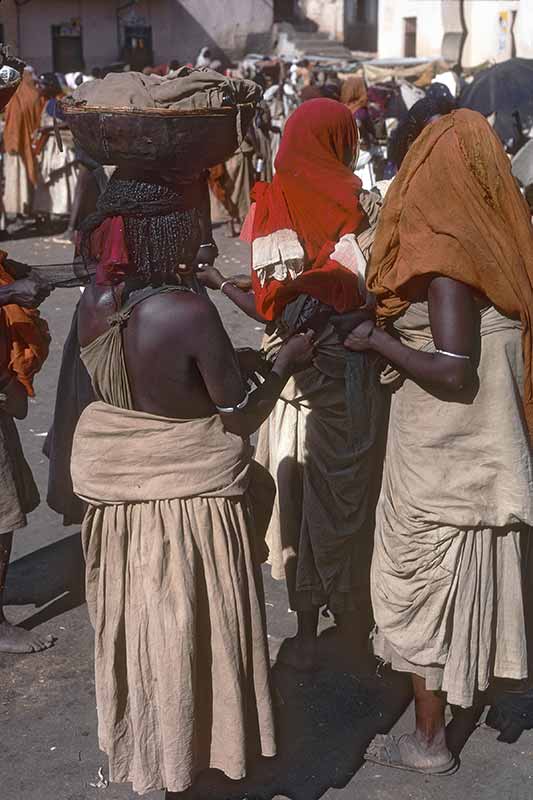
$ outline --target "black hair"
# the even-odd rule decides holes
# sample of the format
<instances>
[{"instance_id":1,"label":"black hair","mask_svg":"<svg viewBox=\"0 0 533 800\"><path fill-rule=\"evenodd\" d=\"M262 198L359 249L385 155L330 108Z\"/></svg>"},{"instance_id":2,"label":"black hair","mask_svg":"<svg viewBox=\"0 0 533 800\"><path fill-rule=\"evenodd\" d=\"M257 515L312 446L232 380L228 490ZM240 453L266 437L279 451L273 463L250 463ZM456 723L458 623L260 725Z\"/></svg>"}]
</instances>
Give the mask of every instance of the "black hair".
<instances>
[{"instance_id":1,"label":"black hair","mask_svg":"<svg viewBox=\"0 0 533 800\"><path fill-rule=\"evenodd\" d=\"M181 65L180 61L176 59L174 59L169 62L169 71L175 71L179 69Z\"/></svg>"},{"instance_id":2,"label":"black hair","mask_svg":"<svg viewBox=\"0 0 533 800\"><path fill-rule=\"evenodd\" d=\"M440 114L444 115L449 113L457 108L457 103L447 86L439 82L435 82L430 85L426 91L426 97L433 101L436 105Z\"/></svg>"},{"instance_id":3,"label":"black hair","mask_svg":"<svg viewBox=\"0 0 533 800\"><path fill-rule=\"evenodd\" d=\"M433 118L442 114L434 100L426 97L416 102L408 112L401 118L398 126L392 135L389 144L388 153L389 157L399 169L409 149L429 122Z\"/></svg>"},{"instance_id":4,"label":"black hair","mask_svg":"<svg viewBox=\"0 0 533 800\"><path fill-rule=\"evenodd\" d=\"M39 80L39 85L44 89L50 92L51 91L56 94L60 94L62 90L61 84L56 74L52 72L48 72L40 75Z\"/></svg>"},{"instance_id":5,"label":"black hair","mask_svg":"<svg viewBox=\"0 0 533 800\"><path fill-rule=\"evenodd\" d=\"M98 203L98 212L85 220L81 227L82 235L81 252L87 267L90 261L90 235L107 217L122 216L124 221L125 237L130 262L135 268L135 278L156 285L164 282L173 275L180 264L190 264L194 258L199 244L199 218L195 208L188 207L183 194L179 191L179 187L172 187L152 176L139 179L124 177L113 175Z\"/></svg>"}]
</instances>

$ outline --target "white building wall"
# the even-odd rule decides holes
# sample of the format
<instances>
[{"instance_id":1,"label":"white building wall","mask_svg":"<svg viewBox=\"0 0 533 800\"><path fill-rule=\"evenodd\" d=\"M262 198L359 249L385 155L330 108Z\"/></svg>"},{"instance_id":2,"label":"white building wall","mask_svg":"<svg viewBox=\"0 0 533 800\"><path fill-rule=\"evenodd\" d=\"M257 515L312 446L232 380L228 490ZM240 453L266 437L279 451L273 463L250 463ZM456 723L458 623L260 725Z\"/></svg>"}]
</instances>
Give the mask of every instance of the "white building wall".
<instances>
[{"instance_id":1,"label":"white building wall","mask_svg":"<svg viewBox=\"0 0 533 800\"><path fill-rule=\"evenodd\" d=\"M404 57L404 34L405 28L404 19L413 17L417 19L417 55L421 57L436 58L440 56L444 31L442 17L441 0L381 0L379 4L378 50L379 57L388 58Z\"/></svg>"},{"instance_id":2,"label":"white building wall","mask_svg":"<svg viewBox=\"0 0 533 800\"><path fill-rule=\"evenodd\" d=\"M248 34L269 32L273 22L273 4L262 0L141 0L122 16L152 27L154 62L158 64L177 58L183 62L193 60L204 45L232 52L244 48ZM104 66L120 59L120 48L117 24L117 9L125 4L124 0L32 0L20 8L20 43L17 36L16 10L14 0L4 0L0 4L0 21L4 26L5 40L12 44L16 52L39 72L52 70L52 41L51 26L68 23L74 18L80 18L82 27L83 48L86 67Z\"/></svg>"},{"instance_id":3,"label":"white building wall","mask_svg":"<svg viewBox=\"0 0 533 800\"><path fill-rule=\"evenodd\" d=\"M220 47L225 50L239 50L245 46L247 36L251 33L265 33L271 29L273 22L273 3L269 0L170 0L174 6L182 6L184 12L188 13L191 26L195 28L199 37L201 30Z\"/></svg>"},{"instance_id":4,"label":"white building wall","mask_svg":"<svg viewBox=\"0 0 533 800\"><path fill-rule=\"evenodd\" d=\"M468 33L463 54L463 66L475 66L489 60L502 61L511 57L512 53L512 11L518 11L520 4L520 0L477 0L465 4L466 18Z\"/></svg>"},{"instance_id":5,"label":"white building wall","mask_svg":"<svg viewBox=\"0 0 533 800\"><path fill-rule=\"evenodd\" d=\"M463 53L463 66L474 66L488 60L504 60L510 57L512 52L512 12L517 12L514 34L518 56L533 58L533 0L467 0L464 5L468 33ZM404 57L404 18L417 17L417 57L437 58L442 55L442 44L445 33L458 33L461 29L459 18L459 0L381 0L379 7L378 49L380 57Z\"/></svg>"},{"instance_id":6,"label":"white building wall","mask_svg":"<svg viewBox=\"0 0 533 800\"><path fill-rule=\"evenodd\" d=\"M518 12L514 31L517 50L518 57L533 58L533 0L520 0Z\"/></svg>"},{"instance_id":7,"label":"white building wall","mask_svg":"<svg viewBox=\"0 0 533 800\"><path fill-rule=\"evenodd\" d=\"M299 0L299 6L300 14L317 23L319 30L329 34L330 38L342 41L344 38L344 6L345 0Z\"/></svg>"}]
</instances>

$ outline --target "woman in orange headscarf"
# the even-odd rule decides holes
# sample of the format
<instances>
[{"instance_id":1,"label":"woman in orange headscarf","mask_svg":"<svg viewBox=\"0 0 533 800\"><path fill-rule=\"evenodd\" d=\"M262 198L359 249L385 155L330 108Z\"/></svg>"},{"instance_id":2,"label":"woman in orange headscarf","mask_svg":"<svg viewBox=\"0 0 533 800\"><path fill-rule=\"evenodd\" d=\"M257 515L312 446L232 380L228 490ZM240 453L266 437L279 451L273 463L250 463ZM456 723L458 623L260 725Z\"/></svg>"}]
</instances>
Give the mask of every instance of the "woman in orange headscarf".
<instances>
[{"instance_id":1,"label":"woman in orange headscarf","mask_svg":"<svg viewBox=\"0 0 533 800\"><path fill-rule=\"evenodd\" d=\"M369 761L428 774L451 772L457 767L445 740L445 703L470 708L495 676L519 681L528 675L520 546L533 523L533 465L530 442L533 431L532 337L533 290L533 233L529 212L513 178L505 152L486 120L474 111L460 110L440 118L430 114L425 128L412 145L389 192L382 211L368 275L368 287L376 296L379 327L368 321L357 327L344 343L354 352L377 352L399 370L388 375L397 388L392 402L383 488L378 506L371 583L376 629L373 649L396 670L411 673L415 693L416 732L402 737L379 736L367 750Z\"/></svg>"},{"instance_id":2,"label":"woman in orange headscarf","mask_svg":"<svg viewBox=\"0 0 533 800\"><path fill-rule=\"evenodd\" d=\"M11 217L28 213L31 203L32 192L37 184L37 170L35 154L32 145L34 135L39 127L45 100L40 95L34 79L33 71L26 67L20 87L8 104L5 111L5 125L3 137L5 153L4 170L4 181L5 185L3 201L5 213Z\"/></svg>"},{"instance_id":3,"label":"woman in orange headscarf","mask_svg":"<svg viewBox=\"0 0 533 800\"><path fill-rule=\"evenodd\" d=\"M326 604L341 623L351 620L350 634L354 635L353 611L359 612L363 640L368 634L368 575L372 533L373 488L379 467L378 452L382 401L374 358L356 358L349 362L330 321L332 314L356 311L367 301L364 280L367 250L363 239L369 232L369 221L362 204L366 202L352 168L358 149L357 127L348 109L334 100L318 99L304 103L287 121L276 163L276 172L272 184L257 184L253 193L255 204L246 223L246 234L252 243L252 294L247 297L219 275L215 284L244 310L253 298L255 318L270 322L263 348L267 359L272 359L286 337L298 330L315 330L316 356L313 366L290 380L272 414L260 431L257 457L270 470L277 483L277 500L268 533L273 576L288 582L291 605L298 613L298 635L283 646L279 659L304 670L314 665L318 611Z\"/></svg>"},{"instance_id":4,"label":"woman in orange headscarf","mask_svg":"<svg viewBox=\"0 0 533 800\"><path fill-rule=\"evenodd\" d=\"M368 96L366 84L363 77L353 76L346 79L343 83L341 91L340 101L351 111L357 124L363 147L367 149L371 146L375 138L374 126L368 110Z\"/></svg>"}]
</instances>

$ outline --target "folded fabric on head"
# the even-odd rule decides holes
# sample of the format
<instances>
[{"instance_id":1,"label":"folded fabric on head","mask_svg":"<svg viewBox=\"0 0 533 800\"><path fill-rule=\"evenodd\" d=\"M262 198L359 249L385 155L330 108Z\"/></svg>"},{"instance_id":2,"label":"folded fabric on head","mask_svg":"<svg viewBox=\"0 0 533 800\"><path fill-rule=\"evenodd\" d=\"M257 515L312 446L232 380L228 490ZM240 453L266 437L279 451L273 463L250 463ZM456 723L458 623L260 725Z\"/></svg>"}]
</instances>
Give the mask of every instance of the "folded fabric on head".
<instances>
[{"instance_id":1,"label":"folded fabric on head","mask_svg":"<svg viewBox=\"0 0 533 800\"><path fill-rule=\"evenodd\" d=\"M180 110L203 110L234 106L247 103L256 103L260 99L261 91L260 87L252 81L230 79L215 71L208 68L194 69L184 67L164 78L155 74L147 75L138 72L118 73L109 73L103 80L95 80L81 86L72 95L77 102L84 101L87 105L117 108L152 108Z\"/></svg>"}]
</instances>

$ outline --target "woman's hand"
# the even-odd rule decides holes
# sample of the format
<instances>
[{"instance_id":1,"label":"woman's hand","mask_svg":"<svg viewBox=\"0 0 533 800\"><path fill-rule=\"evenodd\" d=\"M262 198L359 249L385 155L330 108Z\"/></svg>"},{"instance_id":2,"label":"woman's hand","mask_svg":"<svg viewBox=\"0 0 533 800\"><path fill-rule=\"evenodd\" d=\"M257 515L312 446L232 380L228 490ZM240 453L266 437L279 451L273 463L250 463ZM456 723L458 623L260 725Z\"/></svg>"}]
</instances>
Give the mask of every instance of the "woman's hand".
<instances>
[{"instance_id":1,"label":"woman's hand","mask_svg":"<svg viewBox=\"0 0 533 800\"><path fill-rule=\"evenodd\" d=\"M371 349L371 336L375 329L375 323L371 320L366 320L361 323L350 332L344 341L344 346L348 349L355 352L362 352Z\"/></svg>"},{"instance_id":2,"label":"woman's hand","mask_svg":"<svg viewBox=\"0 0 533 800\"><path fill-rule=\"evenodd\" d=\"M375 312L373 308L362 307L354 311L341 314L336 314L331 316L329 321L333 326L338 336L342 344L353 329L357 327L362 323L366 321L374 321L375 317Z\"/></svg>"},{"instance_id":3,"label":"woman's hand","mask_svg":"<svg viewBox=\"0 0 533 800\"><path fill-rule=\"evenodd\" d=\"M288 374L292 374L305 369L312 365L316 345L313 331L309 331L305 333L296 334L287 340L283 345L280 350L274 366L274 371Z\"/></svg>"},{"instance_id":4,"label":"woman's hand","mask_svg":"<svg viewBox=\"0 0 533 800\"><path fill-rule=\"evenodd\" d=\"M196 270L196 277L199 283L209 289L214 290L220 290L221 285L226 279L215 266L205 266Z\"/></svg>"},{"instance_id":5,"label":"woman's hand","mask_svg":"<svg viewBox=\"0 0 533 800\"><path fill-rule=\"evenodd\" d=\"M238 348L236 352L241 372L246 379L254 380L257 373L266 379L271 370L272 365L262 356L260 352L250 348Z\"/></svg>"},{"instance_id":6,"label":"woman's hand","mask_svg":"<svg viewBox=\"0 0 533 800\"><path fill-rule=\"evenodd\" d=\"M35 273L33 275L23 278L5 286L5 292L0 300L0 305L4 305L10 303L16 304L26 308L35 309L50 295L52 288L45 280Z\"/></svg>"}]
</instances>

